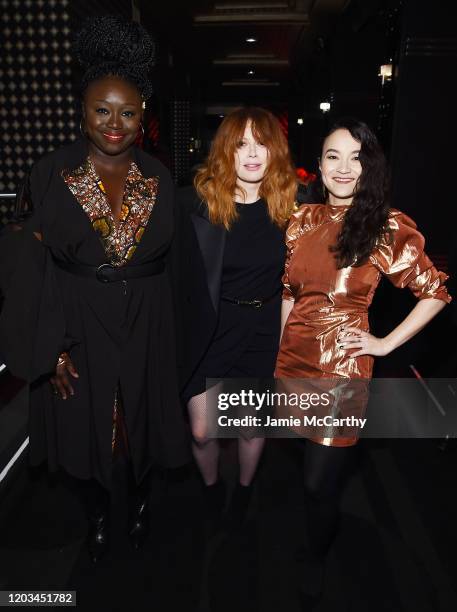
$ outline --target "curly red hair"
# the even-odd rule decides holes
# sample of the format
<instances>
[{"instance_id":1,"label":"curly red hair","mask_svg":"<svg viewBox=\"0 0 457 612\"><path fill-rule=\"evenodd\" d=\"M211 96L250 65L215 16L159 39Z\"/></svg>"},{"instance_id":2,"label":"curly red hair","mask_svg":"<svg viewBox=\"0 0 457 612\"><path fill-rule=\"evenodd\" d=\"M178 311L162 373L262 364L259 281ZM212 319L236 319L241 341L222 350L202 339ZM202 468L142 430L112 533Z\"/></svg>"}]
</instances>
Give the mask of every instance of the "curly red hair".
<instances>
[{"instance_id":1,"label":"curly red hair","mask_svg":"<svg viewBox=\"0 0 457 612\"><path fill-rule=\"evenodd\" d=\"M259 190L259 196L265 199L271 220L282 228L287 222L294 208L297 189L297 181L294 167L290 155L288 144L278 120L267 110L255 107L237 109L224 119L215 136L207 159L196 175L194 182L197 192L208 207L210 221L215 224L222 224L227 230L238 217L234 200L237 180L234 161L237 148L243 137L246 126L249 121L255 139L267 147L269 155L267 168Z\"/></svg>"}]
</instances>

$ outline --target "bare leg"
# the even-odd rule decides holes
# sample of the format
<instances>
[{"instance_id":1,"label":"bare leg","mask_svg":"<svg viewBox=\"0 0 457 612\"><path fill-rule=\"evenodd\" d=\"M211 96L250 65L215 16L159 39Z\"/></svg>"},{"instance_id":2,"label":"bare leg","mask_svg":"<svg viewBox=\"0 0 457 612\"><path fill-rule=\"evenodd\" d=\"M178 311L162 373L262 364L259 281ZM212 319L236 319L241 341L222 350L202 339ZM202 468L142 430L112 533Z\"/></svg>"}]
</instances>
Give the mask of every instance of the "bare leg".
<instances>
[{"instance_id":1,"label":"bare leg","mask_svg":"<svg viewBox=\"0 0 457 612\"><path fill-rule=\"evenodd\" d=\"M240 437L238 441L238 451L240 470L240 484L245 487L250 485L254 477L263 449L265 441L263 438L253 438L248 440Z\"/></svg>"},{"instance_id":2,"label":"bare leg","mask_svg":"<svg viewBox=\"0 0 457 612\"><path fill-rule=\"evenodd\" d=\"M214 485L218 479L219 445L218 440L208 438L208 430L206 400L206 391L191 398L188 403L188 409L191 423L192 435L193 435L192 448L193 455L204 481L207 486Z\"/></svg>"}]
</instances>

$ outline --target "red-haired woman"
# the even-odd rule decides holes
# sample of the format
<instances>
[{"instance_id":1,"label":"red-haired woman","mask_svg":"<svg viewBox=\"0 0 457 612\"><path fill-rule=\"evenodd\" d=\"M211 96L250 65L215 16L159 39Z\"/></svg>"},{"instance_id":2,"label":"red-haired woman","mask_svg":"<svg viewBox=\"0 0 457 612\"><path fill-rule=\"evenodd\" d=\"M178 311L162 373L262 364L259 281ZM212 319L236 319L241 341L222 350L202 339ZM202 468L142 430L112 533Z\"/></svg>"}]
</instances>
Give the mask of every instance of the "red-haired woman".
<instances>
[{"instance_id":1,"label":"red-haired woman","mask_svg":"<svg viewBox=\"0 0 457 612\"><path fill-rule=\"evenodd\" d=\"M223 487L218 478L219 444L217 440L208 438L205 391L207 378L272 378L279 343L281 300L281 277L285 262L284 230L294 206L297 184L286 141L278 121L270 112L260 108L244 108L235 111L226 117L218 129L206 161L196 175L193 188L182 190L178 196L183 214L181 250L185 258L181 270L184 311L182 337L184 346L183 365L184 396L187 401L193 437L193 454L206 486L209 509L217 512L223 504ZM240 478L232 499L230 515L235 524L242 520L251 494L251 485L263 449L264 439L239 437L238 444Z\"/></svg>"}]
</instances>

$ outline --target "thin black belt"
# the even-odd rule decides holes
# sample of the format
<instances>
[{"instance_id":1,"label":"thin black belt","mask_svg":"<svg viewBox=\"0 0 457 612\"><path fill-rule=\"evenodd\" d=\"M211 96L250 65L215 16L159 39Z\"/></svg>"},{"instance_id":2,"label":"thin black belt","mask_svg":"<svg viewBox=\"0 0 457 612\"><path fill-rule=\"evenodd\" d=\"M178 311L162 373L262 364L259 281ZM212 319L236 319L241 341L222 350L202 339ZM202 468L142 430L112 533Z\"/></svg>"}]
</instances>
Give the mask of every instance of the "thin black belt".
<instances>
[{"instance_id":1,"label":"thin black belt","mask_svg":"<svg viewBox=\"0 0 457 612\"><path fill-rule=\"evenodd\" d=\"M265 304L272 300L281 292L281 288L269 297L262 299L246 300L242 300L225 296L220 297L222 301L224 301L241 306L250 306L254 308L261 308Z\"/></svg>"},{"instance_id":2,"label":"thin black belt","mask_svg":"<svg viewBox=\"0 0 457 612\"><path fill-rule=\"evenodd\" d=\"M102 264L98 267L92 266L87 266L64 262L60 260L54 259L56 265L62 269L78 276L97 279L99 281L104 283L122 281L126 281L132 279L146 277L153 275L159 274L164 271L165 265L163 259L135 266L123 266L117 267L107 263Z\"/></svg>"}]
</instances>

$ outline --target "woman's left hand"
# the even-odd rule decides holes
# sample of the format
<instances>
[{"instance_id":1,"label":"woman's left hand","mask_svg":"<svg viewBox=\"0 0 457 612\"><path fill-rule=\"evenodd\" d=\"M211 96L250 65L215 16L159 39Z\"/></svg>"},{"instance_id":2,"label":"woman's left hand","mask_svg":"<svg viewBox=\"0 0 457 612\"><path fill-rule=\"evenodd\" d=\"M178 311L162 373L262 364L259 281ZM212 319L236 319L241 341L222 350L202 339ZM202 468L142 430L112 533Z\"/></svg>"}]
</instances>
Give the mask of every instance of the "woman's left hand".
<instances>
[{"instance_id":1,"label":"woman's left hand","mask_svg":"<svg viewBox=\"0 0 457 612\"><path fill-rule=\"evenodd\" d=\"M369 333L357 328L349 327L341 330L337 338L338 346L344 350L359 349L349 355L351 357L355 357L363 355L384 356L388 354L390 350L385 339L383 338L378 338Z\"/></svg>"}]
</instances>

